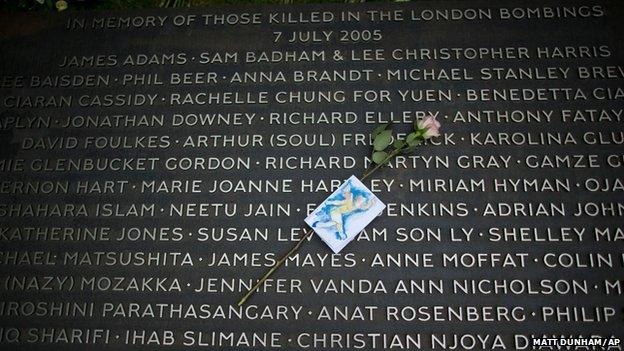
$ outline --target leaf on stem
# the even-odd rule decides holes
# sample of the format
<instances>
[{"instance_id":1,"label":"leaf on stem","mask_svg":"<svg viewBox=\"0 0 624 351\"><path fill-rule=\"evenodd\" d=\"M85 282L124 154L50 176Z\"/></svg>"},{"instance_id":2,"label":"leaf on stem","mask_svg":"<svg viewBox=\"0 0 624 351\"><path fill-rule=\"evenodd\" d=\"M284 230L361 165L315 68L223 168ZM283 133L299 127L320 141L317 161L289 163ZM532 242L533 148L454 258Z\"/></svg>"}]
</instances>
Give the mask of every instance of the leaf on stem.
<instances>
[{"instance_id":1,"label":"leaf on stem","mask_svg":"<svg viewBox=\"0 0 624 351\"><path fill-rule=\"evenodd\" d=\"M413 133L408 134L406 138L406 143L411 147L416 146L420 143L419 136L416 132L411 132Z\"/></svg>"},{"instance_id":2,"label":"leaf on stem","mask_svg":"<svg viewBox=\"0 0 624 351\"><path fill-rule=\"evenodd\" d=\"M378 152L374 152L372 156L372 159L375 164L381 164L385 159L388 155L386 152L382 151L376 151Z\"/></svg>"},{"instance_id":3,"label":"leaf on stem","mask_svg":"<svg viewBox=\"0 0 624 351\"><path fill-rule=\"evenodd\" d=\"M372 132L372 136L373 140L375 140L379 134L385 130L389 125L389 123L388 123L377 126Z\"/></svg>"},{"instance_id":4,"label":"leaf on stem","mask_svg":"<svg viewBox=\"0 0 624 351\"><path fill-rule=\"evenodd\" d=\"M393 146L395 149L399 149L406 145L405 141L397 139L393 144Z\"/></svg>"},{"instance_id":5,"label":"leaf on stem","mask_svg":"<svg viewBox=\"0 0 624 351\"><path fill-rule=\"evenodd\" d=\"M390 130L384 130L378 134L373 143L374 150L377 151L382 151L388 147L392 142L392 131Z\"/></svg>"}]
</instances>

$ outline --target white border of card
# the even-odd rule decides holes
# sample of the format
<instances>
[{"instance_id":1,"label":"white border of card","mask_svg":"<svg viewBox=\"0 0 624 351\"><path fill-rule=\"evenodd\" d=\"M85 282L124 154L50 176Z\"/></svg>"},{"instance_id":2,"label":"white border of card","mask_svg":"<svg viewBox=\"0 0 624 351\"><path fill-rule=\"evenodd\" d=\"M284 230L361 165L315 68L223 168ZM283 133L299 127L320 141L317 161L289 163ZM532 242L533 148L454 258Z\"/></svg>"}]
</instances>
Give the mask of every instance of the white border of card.
<instances>
[{"instance_id":1,"label":"white border of card","mask_svg":"<svg viewBox=\"0 0 624 351\"><path fill-rule=\"evenodd\" d=\"M305 221L330 248L337 254L351 241L373 220L385 209L386 205L382 202L356 177L352 175L337 189L320 204L305 220Z\"/></svg>"}]
</instances>

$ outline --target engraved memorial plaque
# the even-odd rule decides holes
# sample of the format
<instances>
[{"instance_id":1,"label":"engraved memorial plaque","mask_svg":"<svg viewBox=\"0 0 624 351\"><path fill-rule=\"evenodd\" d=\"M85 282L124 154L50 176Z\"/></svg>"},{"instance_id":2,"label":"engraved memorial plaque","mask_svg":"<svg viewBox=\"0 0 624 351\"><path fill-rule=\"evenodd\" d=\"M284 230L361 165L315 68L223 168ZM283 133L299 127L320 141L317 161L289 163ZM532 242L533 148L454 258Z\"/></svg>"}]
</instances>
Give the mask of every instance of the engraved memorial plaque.
<instances>
[{"instance_id":1,"label":"engraved memorial plaque","mask_svg":"<svg viewBox=\"0 0 624 351\"><path fill-rule=\"evenodd\" d=\"M595 349L616 349L624 335L624 5L617 1L440 1L398 3L217 7L131 11L68 11L58 14L1 14L0 23L0 350L181 350L528 350L561 337L572 342L601 342ZM401 140L415 122L432 114L442 123L441 134L362 181L387 207L337 255L314 235L240 308L235 303L309 229L304 220L351 175L359 177L371 166L372 129L389 122Z\"/></svg>"}]
</instances>

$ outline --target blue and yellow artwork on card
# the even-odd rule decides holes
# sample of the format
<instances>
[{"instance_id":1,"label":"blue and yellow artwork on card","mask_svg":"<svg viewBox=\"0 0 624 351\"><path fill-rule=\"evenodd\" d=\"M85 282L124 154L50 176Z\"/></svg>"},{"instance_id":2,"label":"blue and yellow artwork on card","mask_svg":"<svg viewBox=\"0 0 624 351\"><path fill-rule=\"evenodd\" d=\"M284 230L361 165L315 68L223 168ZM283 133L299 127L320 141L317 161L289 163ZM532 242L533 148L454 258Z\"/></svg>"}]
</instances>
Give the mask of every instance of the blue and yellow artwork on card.
<instances>
[{"instance_id":1,"label":"blue and yellow artwork on card","mask_svg":"<svg viewBox=\"0 0 624 351\"><path fill-rule=\"evenodd\" d=\"M351 241L374 219L383 211L386 206L355 176L351 176L304 220L334 252L338 253Z\"/></svg>"}]
</instances>

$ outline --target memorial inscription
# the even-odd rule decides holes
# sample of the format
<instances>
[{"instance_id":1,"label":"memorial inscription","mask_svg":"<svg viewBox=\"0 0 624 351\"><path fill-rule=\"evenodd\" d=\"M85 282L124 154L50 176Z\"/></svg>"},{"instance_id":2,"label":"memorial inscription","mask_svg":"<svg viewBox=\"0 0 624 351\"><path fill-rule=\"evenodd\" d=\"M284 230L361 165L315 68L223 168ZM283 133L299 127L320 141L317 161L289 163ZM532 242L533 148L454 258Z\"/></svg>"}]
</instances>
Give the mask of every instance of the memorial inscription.
<instances>
[{"instance_id":1,"label":"memorial inscription","mask_svg":"<svg viewBox=\"0 0 624 351\"><path fill-rule=\"evenodd\" d=\"M530 350L542 338L601 336L599 349L620 349L624 331L624 114L624 6L617 1L592 2L453 1L346 5L256 6L114 12L69 12L53 16L0 14L0 348L16 350L71 349L105 350L144 347L151 349L420 350ZM235 303L304 232L304 219L349 176L361 174L370 164L371 129L379 123L392 123L402 139L412 124L430 114L443 123L442 134L412 155L400 156L364 184L387 205L382 214L339 254L334 254L315 236L241 308Z\"/></svg>"}]
</instances>

